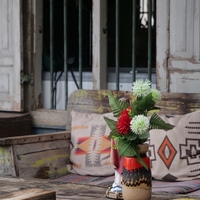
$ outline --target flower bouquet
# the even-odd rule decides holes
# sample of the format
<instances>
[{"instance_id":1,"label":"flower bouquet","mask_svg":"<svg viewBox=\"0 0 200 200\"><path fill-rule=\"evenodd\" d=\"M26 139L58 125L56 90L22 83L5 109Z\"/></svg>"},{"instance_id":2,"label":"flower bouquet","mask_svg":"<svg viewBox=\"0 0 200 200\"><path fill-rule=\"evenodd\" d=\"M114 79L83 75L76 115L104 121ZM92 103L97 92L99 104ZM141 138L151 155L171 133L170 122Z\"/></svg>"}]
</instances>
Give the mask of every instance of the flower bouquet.
<instances>
[{"instance_id":1,"label":"flower bouquet","mask_svg":"<svg viewBox=\"0 0 200 200\"><path fill-rule=\"evenodd\" d=\"M146 168L146 166L141 157L139 151L139 146L137 146L146 142L150 136L149 131L152 129L158 129L169 130L173 128L173 126L167 123L158 116L155 111L151 116L147 116L150 111L160 108L155 107L156 103L161 99L161 93L155 89L151 89L151 82L148 80L137 80L133 85L133 95L135 96L135 100L132 102L127 101L123 101L112 95L112 92L108 93L109 104L114 116L118 120L114 120L106 117L103 117L111 130L109 137L115 140L118 144L113 147L117 148L120 156L135 156L140 163Z\"/></svg>"}]
</instances>

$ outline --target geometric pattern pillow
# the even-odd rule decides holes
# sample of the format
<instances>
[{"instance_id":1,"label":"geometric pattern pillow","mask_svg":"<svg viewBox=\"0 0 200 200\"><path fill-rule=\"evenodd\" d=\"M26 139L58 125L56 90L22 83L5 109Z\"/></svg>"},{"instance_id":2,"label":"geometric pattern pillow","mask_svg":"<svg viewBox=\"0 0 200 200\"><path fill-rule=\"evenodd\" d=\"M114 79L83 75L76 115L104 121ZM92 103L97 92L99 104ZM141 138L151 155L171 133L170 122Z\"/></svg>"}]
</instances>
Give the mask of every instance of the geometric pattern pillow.
<instances>
[{"instance_id":1,"label":"geometric pattern pillow","mask_svg":"<svg viewBox=\"0 0 200 200\"><path fill-rule=\"evenodd\" d=\"M111 142L108 137L110 130L105 121L103 116L112 117L112 113L107 114L83 113L72 111L71 114L72 118L71 127L71 145L70 158L71 164L68 168L70 172L82 175L106 176L114 174L114 167L110 161Z\"/></svg>"},{"instance_id":2,"label":"geometric pattern pillow","mask_svg":"<svg viewBox=\"0 0 200 200\"><path fill-rule=\"evenodd\" d=\"M196 179L200 179L200 111L196 111L188 114L175 116L166 117L162 117L166 122L171 124L175 126L172 130L167 131L159 130L151 130L150 133L149 146L150 144L149 152L150 160L151 158L152 174L153 178L158 180L173 181L182 181Z\"/></svg>"}]
</instances>

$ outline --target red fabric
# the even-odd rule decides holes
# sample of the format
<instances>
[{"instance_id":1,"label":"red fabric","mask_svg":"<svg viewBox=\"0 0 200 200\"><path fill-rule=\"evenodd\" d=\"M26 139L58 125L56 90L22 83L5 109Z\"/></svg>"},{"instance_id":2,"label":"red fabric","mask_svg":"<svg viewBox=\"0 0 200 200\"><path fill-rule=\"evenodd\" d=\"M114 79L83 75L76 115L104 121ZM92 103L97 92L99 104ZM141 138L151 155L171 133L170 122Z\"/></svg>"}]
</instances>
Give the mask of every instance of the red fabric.
<instances>
[{"instance_id":1,"label":"red fabric","mask_svg":"<svg viewBox=\"0 0 200 200\"><path fill-rule=\"evenodd\" d=\"M111 148L111 163L115 166L115 170L120 174L121 174L123 170L123 166L124 158L120 156L118 150L114 148ZM112 139L111 142L111 147L117 143Z\"/></svg>"}]
</instances>

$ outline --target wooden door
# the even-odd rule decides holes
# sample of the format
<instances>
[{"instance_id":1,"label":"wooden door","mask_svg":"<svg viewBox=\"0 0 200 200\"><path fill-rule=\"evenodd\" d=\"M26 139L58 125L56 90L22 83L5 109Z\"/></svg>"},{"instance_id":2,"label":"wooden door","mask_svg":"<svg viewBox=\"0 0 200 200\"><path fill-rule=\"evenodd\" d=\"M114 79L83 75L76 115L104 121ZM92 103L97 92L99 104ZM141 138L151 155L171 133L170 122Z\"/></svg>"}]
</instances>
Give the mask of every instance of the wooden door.
<instances>
[{"instance_id":1,"label":"wooden door","mask_svg":"<svg viewBox=\"0 0 200 200\"><path fill-rule=\"evenodd\" d=\"M5 111L23 111L23 90L21 82L21 74L23 65L22 60L22 46L23 48L22 39L22 23L21 12L22 14L21 5L21 0L0 0L0 110Z\"/></svg>"},{"instance_id":2,"label":"wooden door","mask_svg":"<svg viewBox=\"0 0 200 200\"><path fill-rule=\"evenodd\" d=\"M196 93L200 92L199 84L200 85L200 0L158 0L157 3L157 86L161 91L166 92L177 92Z\"/></svg>"}]
</instances>

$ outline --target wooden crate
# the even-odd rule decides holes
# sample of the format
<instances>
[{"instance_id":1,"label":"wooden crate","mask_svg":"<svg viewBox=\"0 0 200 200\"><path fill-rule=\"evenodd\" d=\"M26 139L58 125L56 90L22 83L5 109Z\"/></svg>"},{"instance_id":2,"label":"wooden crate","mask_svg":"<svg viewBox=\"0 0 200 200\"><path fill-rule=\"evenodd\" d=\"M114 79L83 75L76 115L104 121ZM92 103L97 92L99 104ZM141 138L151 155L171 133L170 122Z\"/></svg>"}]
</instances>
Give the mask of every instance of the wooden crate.
<instances>
[{"instance_id":1,"label":"wooden crate","mask_svg":"<svg viewBox=\"0 0 200 200\"><path fill-rule=\"evenodd\" d=\"M7 137L17 136L30 135L31 133L32 123L32 119L30 114L28 113L16 113L0 112L0 138Z\"/></svg>"},{"instance_id":2,"label":"wooden crate","mask_svg":"<svg viewBox=\"0 0 200 200\"><path fill-rule=\"evenodd\" d=\"M54 178L62 176L68 173L67 166L69 162L69 158L70 132L60 132L62 133L47 134L24 136L5 138L0 138L0 174L7 175L17 176L22 177L47 178Z\"/></svg>"}]
</instances>

